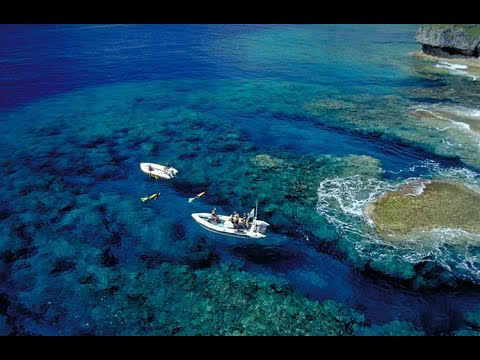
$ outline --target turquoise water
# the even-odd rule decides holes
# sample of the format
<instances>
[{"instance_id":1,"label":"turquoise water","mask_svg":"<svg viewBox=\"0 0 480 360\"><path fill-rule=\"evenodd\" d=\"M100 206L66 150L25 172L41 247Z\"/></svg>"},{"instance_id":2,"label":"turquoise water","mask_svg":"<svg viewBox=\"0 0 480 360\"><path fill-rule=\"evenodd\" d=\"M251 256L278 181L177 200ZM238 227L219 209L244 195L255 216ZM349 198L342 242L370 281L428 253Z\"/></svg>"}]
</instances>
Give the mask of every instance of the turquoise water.
<instances>
[{"instance_id":1,"label":"turquoise water","mask_svg":"<svg viewBox=\"0 0 480 360\"><path fill-rule=\"evenodd\" d=\"M463 77L437 73L434 67L408 55L421 47L413 40L417 25L5 25L0 27L1 166L0 333L58 335L286 334L289 328L310 333L307 322L296 321L315 304L332 300L364 317L352 334L461 334L472 331L478 298L480 260L476 235L444 232L413 240L415 245L397 248L382 243L374 236L361 210L370 199L413 178L453 179L479 189L479 152L477 135L455 128L447 131L411 115L415 109L466 109L475 114L479 85ZM192 212L210 212L214 205L220 214L249 211L259 198L259 217L271 224L267 238L260 241L227 238L204 231L191 219ZM140 172L139 162L168 163L180 170L177 179L157 182ZM260 319L279 317L276 311L292 312L279 329L274 320L265 326ZM158 200L141 202L139 198L161 192ZM277 283L286 284L283 291L268 292ZM204 190L206 195L190 203L187 199ZM258 309L269 309L261 316L251 315ZM268 155L276 165L260 161ZM326 305L328 315L337 312Z\"/></svg>"}]
</instances>

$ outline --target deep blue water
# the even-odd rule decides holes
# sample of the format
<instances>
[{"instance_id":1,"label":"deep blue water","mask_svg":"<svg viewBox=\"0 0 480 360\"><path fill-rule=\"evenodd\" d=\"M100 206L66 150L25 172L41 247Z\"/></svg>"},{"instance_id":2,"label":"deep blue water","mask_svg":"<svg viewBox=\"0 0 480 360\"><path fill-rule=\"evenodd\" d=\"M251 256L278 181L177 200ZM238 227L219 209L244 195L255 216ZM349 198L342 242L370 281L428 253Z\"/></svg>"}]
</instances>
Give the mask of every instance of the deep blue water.
<instances>
[{"instance_id":1,"label":"deep blue water","mask_svg":"<svg viewBox=\"0 0 480 360\"><path fill-rule=\"evenodd\" d=\"M57 288L65 302L60 320L40 322L24 314L8 313L27 331L42 334L74 333L68 322L90 299L86 294L75 299L68 296L72 283L51 276L45 267L57 257L79 258L75 271L93 272L90 258L103 250L95 238L103 229L94 212L98 202L119 211L104 226L123 238L120 247L110 247L124 272L136 270L145 265L134 255L159 252L172 259L182 258L183 239L205 238L218 254L220 262L234 262L254 275L263 274L290 281L299 292L317 300L335 299L363 312L371 324L383 324L396 320L412 322L417 329L424 329L425 317L440 318L452 309L471 311L478 302L477 290L420 292L404 288L395 281L362 273L343 257L320 251L310 239L271 232L264 244L241 243L202 231L191 219L190 214L216 206L220 213L228 213L241 204L234 196L220 203L207 196L190 204L184 200L207 187L221 195L230 189L215 188L215 177L239 176L238 182L250 184L245 171L229 164L211 166L214 152L236 153L290 151L300 157L329 155L339 157L367 155L380 161L386 180L425 175L429 169L411 167L428 159L445 168L475 168L458 154L439 151L434 141L428 142L429 134L415 142L403 134L415 125L396 122L406 107L435 101L426 96L407 93L411 89L443 89L444 80L423 77L413 70L415 62L407 53L420 49L413 39L417 25L76 25L0 25L0 106L4 155L2 159L4 180L0 188L5 220L1 251L28 249L19 245L17 237L35 245L31 253L17 255L17 262L2 261L1 292L28 309L41 307ZM156 182L143 176L137 167L140 161L171 162L180 170L180 183ZM218 150L198 119L210 117L241 139L233 146ZM161 191L161 201L138 203L138 197ZM49 206L78 210L75 215L52 215ZM6 314L1 314L0 333L10 333L13 324L6 325ZM332 226L324 226L325 238L341 238ZM212 157L195 158L195 152L212 147ZM52 188L40 182L61 178L62 186ZM113 276L108 269L98 275L108 285ZM28 195L8 205L11 192ZM369 127L373 119L385 125ZM34 169L35 176L28 177L27 167ZM28 137L17 136L27 129ZM22 167L16 174L15 163ZM323 107L311 107L318 102Z\"/></svg>"},{"instance_id":2,"label":"deep blue water","mask_svg":"<svg viewBox=\"0 0 480 360\"><path fill-rule=\"evenodd\" d=\"M356 64L354 59L342 59L339 64L336 59L326 67L316 68L313 57L311 64L301 62L301 67L297 67L286 60L275 59L279 63L269 66L267 57L263 64L254 62L258 53L254 52L251 59L243 58L242 49L214 43L225 38L279 28L289 30L303 29L301 34L284 39L292 46L304 41L303 33L309 36L306 41L314 41L318 39L317 29L321 29L321 41L338 41L351 36L360 41L359 47L373 35L377 38L382 36L375 27L364 25L361 34L357 34L355 26L322 25L317 28L305 25L188 25L59 25L1 25L1 72L2 90L1 107L8 108L42 97L88 86L121 82L190 79L217 79L274 78L308 80L316 83L341 87L343 92L356 91L353 86L377 85L406 86L415 83L415 79L395 79L395 73L383 67ZM400 43L405 40L414 49L407 31L395 40ZM334 58L334 53L321 54L322 59ZM271 45L281 47L281 34L277 42ZM315 74L309 73L315 67ZM353 76L356 83L350 83ZM324 46L335 47L328 43Z\"/></svg>"}]
</instances>

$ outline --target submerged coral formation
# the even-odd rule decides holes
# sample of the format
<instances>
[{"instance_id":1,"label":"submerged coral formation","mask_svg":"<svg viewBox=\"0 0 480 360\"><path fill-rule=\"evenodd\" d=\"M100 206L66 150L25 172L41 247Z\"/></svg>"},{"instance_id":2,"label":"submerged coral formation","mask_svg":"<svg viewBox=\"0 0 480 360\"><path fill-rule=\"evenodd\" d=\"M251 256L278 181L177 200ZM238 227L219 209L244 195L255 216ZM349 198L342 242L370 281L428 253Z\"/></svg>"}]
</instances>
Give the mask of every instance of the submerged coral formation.
<instances>
[{"instance_id":1,"label":"submerged coral formation","mask_svg":"<svg viewBox=\"0 0 480 360\"><path fill-rule=\"evenodd\" d=\"M258 165L265 168L276 168L281 167L284 165L284 161L280 159L271 156L267 154L262 154L255 156L252 160L252 162L256 165Z\"/></svg>"},{"instance_id":2,"label":"submerged coral formation","mask_svg":"<svg viewBox=\"0 0 480 360\"><path fill-rule=\"evenodd\" d=\"M149 271L132 272L121 270L106 283L101 278L106 272L98 267L94 276L92 266L89 278L79 278L76 285L76 276L64 276L70 289L77 288L73 297L71 291L61 291L54 281L35 294L27 290L17 299L12 301L4 300L1 310L10 328L10 333L17 335L44 335L51 334L74 335L86 334L107 335L351 335L361 327L364 321L363 316L334 301L326 301L321 304L295 293L287 283L259 277L255 277L232 266L224 265L194 270L188 266L164 262ZM33 305L32 295L45 302L40 307ZM28 323L22 324L25 315L31 318ZM57 330L52 332L51 325L56 325Z\"/></svg>"}]
</instances>

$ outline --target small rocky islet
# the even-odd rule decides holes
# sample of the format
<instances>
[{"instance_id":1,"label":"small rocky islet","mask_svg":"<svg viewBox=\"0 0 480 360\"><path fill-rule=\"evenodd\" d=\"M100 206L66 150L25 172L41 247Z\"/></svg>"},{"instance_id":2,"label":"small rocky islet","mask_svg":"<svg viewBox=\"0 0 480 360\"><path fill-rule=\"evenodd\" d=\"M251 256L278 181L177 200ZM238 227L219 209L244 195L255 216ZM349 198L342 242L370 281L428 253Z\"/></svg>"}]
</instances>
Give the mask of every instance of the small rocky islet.
<instances>
[{"instance_id":1,"label":"small rocky islet","mask_svg":"<svg viewBox=\"0 0 480 360\"><path fill-rule=\"evenodd\" d=\"M473 233L480 234L480 193L471 189L460 183L441 181L416 181L400 187L398 191L385 194L367 206L365 211L367 215L373 222L377 233L385 240L397 244L409 238L405 235L411 235L423 231L441 228L455 229Z\"/></svg>"}]
</instances>

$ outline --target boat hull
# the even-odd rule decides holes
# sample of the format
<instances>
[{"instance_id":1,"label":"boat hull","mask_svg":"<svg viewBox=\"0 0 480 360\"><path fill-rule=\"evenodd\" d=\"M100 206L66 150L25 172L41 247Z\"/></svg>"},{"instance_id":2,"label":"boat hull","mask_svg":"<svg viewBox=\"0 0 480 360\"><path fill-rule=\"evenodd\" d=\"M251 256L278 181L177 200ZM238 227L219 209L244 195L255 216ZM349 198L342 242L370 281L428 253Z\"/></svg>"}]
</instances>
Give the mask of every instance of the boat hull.
<instances>
[{"instance_id":1,"label":"boat hull","mask_svg":"<svg viewBox=\"0 0 480 360\"><path fill-rule=\"evenodd\" d=\"M213 221L210 213L195 213L191 216L198 224L206 230L222 235L224 235L241 238L250 238L259 239L264 238L267 236L259 231L251 231L247 227L243 227L238 230L232 227L227 226L231 223L227 220L231 217L223 215L219 215L220 222L216 225ZM265 227L269 225L269 224L263 221L256 220L258 225L265 224ZM261 229L260 225L258 228Z\"/></svg>"},{"instance_id":2,"label":"boat hull","mask_svg":"<svg viewBox=\"0 0 480 360\"><path fill-rule=\"evenodd\" d=\"M152 163L140 163L140 165L141 171L150 176L156 178L171 179L177 175L178 171L178 170L174 168L170 167L167 168L166 166ZM151 171L150 169L151 166Z\"/></svg>"}]
</instances>

